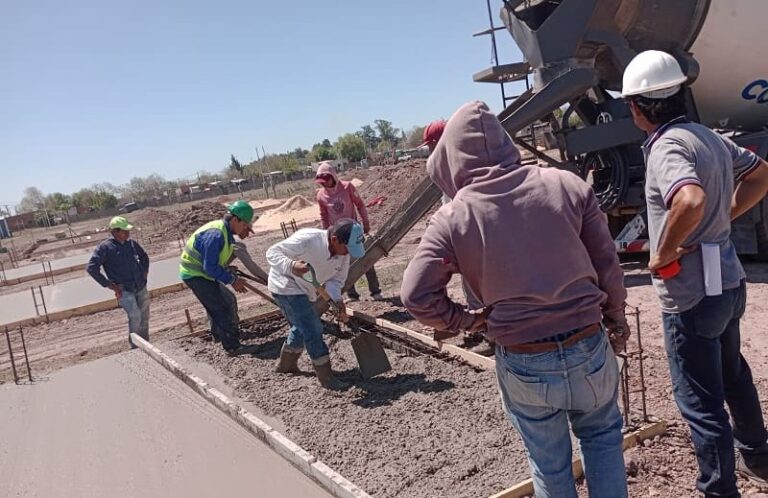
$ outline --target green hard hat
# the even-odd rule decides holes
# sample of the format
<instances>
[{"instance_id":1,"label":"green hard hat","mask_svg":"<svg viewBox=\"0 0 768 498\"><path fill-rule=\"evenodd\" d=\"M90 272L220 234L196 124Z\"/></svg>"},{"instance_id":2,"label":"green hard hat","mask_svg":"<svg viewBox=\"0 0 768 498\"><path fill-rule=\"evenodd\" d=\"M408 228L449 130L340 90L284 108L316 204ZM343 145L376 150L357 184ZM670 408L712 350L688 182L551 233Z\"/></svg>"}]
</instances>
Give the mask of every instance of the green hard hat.
<instances>
[{"instance_id":1,"label":"green hard hat","mask_svg":"<svg viewBox=\"0 0 768 498\"><path fill-rule=\"evenodd\" d=\"M109 225L109 229L118 229L128 231L132 230L134 228L133 225L129 224L125 218L120 216L116 216L111 219Z\"/></svg>"},{"instance_id":2,"label":"green hard hat","mask_svg":"<svg viewBox=\"0 0 768 498\"><path fill-rule=\"evenodd\" d=\"M249 203L242 199L227 205L228 212L234 215L241 220L251 225L253 218L253 209Z\"/></svg>"}]
</instances>

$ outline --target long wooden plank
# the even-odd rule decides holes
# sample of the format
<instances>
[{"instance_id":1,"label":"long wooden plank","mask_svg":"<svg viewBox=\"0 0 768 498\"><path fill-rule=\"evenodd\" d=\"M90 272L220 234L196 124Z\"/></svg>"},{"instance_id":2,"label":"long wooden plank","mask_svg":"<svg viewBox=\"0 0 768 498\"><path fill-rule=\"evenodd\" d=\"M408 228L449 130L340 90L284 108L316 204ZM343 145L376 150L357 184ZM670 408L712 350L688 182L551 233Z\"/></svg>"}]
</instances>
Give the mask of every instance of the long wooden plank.
<instances>
[{"instance_id":1,"label":"long wooden plank","mask_svg":"<svg viewBox=\"0 0 768 498\"><path fill-rule=\"evenodd\" d=\"M430 337L389 321L381 319L347 307L347 312L352 316L387 329L402 333L440 351L443 351L460 358L473 366L484 369L490 370L495 368L495 361L491 358L482 356L457 346L439 341L436 341Z\"/></svg>"},{"instance_id":2,"label":"long wooden plank","mask_svg":"<svg viewBox=\"0 0 768 498\"><path fill-rule=\"evenodd\" d=\"M643 441L665 433L667 428L667 422L663 420L643 427L624 436L622 446L624 451L638 445ZM522 498L528 496L533 495L534 491L532 479L526 479L512 487L491 496L490 498ZM583 466L581 458L573 460L573 474L576 479L580 478L583 474Z\"/></svg>"}]
</instances>

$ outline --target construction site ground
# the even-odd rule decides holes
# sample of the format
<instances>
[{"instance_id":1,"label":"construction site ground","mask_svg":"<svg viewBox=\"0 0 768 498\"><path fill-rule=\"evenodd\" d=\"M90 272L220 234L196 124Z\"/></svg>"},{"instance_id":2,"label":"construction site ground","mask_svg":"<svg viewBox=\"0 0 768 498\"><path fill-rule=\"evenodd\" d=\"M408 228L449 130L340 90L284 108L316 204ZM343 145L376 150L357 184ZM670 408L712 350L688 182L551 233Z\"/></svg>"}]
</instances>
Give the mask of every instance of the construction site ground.
<instances>
[{"instance_id":1,"label":"construction site ground","mask_svg":"<svg viewBox=\"0 0 768 498\"><path fill-rule=\"evenodd\" d=\"M503 415L493 372L480 371L465 364L429 356L409 356L389 350L393 371L369 381L358 380L354 371L355 362L348 340L328 336L335 368L355 386L338 394L319 388L305 357L300 364L305 374L296 377L275 375L272 371L286 329L280 320L266 325L244 325L244 342L261 345L255 355L233 358L226 357L217 345L189 335L184 310L189 309L197 331L208 327L204 312L190 291L186 290L158 297L152 301L151 341L211 382L229 386L234 396L253 407L286 435L374 496L487 496L500 491L529 476L520 440ZM623 261L630 304L640 308L646 360L645 376L650 415L670 421L667 434L626 452L630 496L695 497L696 466L688 431L674 403L663 342L659 306L643 259ZM46 375L58 369L127 350L127 321L122 309L114 310L24 329L33 370L38 375ZM367 313L430 334L410 317L398 298L401 277L428 223L428 216L418 222L389 255L376 265L386 301L370 302L364 278L357 285L364 300L351 306ZM751 366L764 407L768 408L768 367L763 360L768 354L765 324L768 320L768 264L748 263L748 306L742 325L743 352ZM395 211L424 174L423 162L369 169L355 174L365 182L358 188L366 200L386 196L382 204L370 208L373 231ZM284 237L279 228L253 234L246 242L255 260L263 265L265 248ZM242 320L273 309L256 295L238 296ZM0 379L7 382L12 378L3 341L0 346ZM740 479L745 496L768 496L768 489ZM449 285L449 295L464 300L458 277ZM318 226L317 220L300 222L299 226ZM283 221L290 222L292 212L287 210ZM586 488L580 483L580 494L586 496Z\"/></svg>"}]
</instances>

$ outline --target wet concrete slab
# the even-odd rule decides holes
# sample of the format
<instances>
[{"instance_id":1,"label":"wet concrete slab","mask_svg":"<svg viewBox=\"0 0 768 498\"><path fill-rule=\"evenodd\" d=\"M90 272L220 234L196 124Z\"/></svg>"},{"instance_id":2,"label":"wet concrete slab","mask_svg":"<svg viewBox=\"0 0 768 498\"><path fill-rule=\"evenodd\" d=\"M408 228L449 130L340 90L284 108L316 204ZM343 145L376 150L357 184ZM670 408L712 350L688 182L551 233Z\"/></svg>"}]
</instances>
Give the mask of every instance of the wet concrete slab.
<instances>
[{"instance_id":1,"label":"wet concrete slab","mask_svg":"<svg viewBox=\"0 0 768 498\"><path fill-rule=\"evenodd\" d=\"M42 287L46 308L49 315L55 313L111 301L115 301L114 293L110 290L102 287L89 276ZM28 288L26 291L0 296L0 325L15 323L24 320L33 319L37 316L44 314L41 306L39 314L36 310L32 291ZM150 291L175 285L181 282L178 273L179 258L172 258L151 263L149 276L148 287Z\"/></svg>"},{"instance_id":2,"label":"wet concrete slab","mask_svg":"<svg viewBox=\"0 0 768 498\"><path fill-rule=\"evenodd\" d=\"M144 498L179 497L200 498L218 496L232 498L257 496L295 498L328 498L332 496L243 429L142 353L134 351L63 370L36 384L19 386L7 384L0 389L0 422L0 479L4 496L77 498L88 497L140 497Z\"/></svg>"},{"instance_id":3,"label":"wet concrete slab","mask_svg":"<svg viewBox=\"0 0 768 498\"><path fill-rule=\"evenodd\" d=\"M13 269L5 269L5 278L10 281L18 279L33 277L39 275L41 279L48 270L48 263L39 262ZM59 270L75 267L80 267L88 263L91 253L81 254L68 257L50 260L51 270L55 272Z\"/></svg>"}]
</instances>

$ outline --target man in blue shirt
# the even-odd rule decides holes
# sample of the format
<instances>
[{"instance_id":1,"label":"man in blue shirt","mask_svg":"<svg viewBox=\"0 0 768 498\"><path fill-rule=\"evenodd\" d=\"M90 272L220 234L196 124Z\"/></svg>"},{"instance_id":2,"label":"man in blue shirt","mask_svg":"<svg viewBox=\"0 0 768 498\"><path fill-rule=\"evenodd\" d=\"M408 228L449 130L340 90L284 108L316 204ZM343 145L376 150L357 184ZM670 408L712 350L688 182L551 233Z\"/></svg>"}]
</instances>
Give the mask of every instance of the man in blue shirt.
<instances>
[{"instance_id":1,"label":"man in blue shirt","mask_svg":"<svg viewBox=\"0 0 768 498\"><path fill-rule=\"evenodd\" d=\"M253 209L246 201L240 200L228 206L228 212L223 219L210 222L197 229L189 238L181 255L180 276L183 281L193 292L207 312L211 323L211 333L215 340L221 341L222 345L229 355L235 355L249 352L239 343L239 323L236 298L225 286L230 284L234 290L242 293L247 291L244 281L230 272L228 266L235 256L236 243L234 237L235 233L243 240L250 234L253 217Z\"/></svg>"},{"instance_id":2,"label":"man in blue shirt","mask_svg":"<svg viewBox=\"0 0 768 498\"><path fill-rule=\"evenodd\" d=\"M130 238L130 231L133 227L124 217L113 217L109 225L111 236L97 246L87 265L87 272L103 287L113 290L120 305L127 313L129 322L129 343L132 349L136 347L131 340L130 333L135 333L144 339L149 341L149 295L146 287L149 268L149 259L146 253L138 243ZM102 265L106 273L106 278L101 271Z\"/></svg>"}]
</instances>

